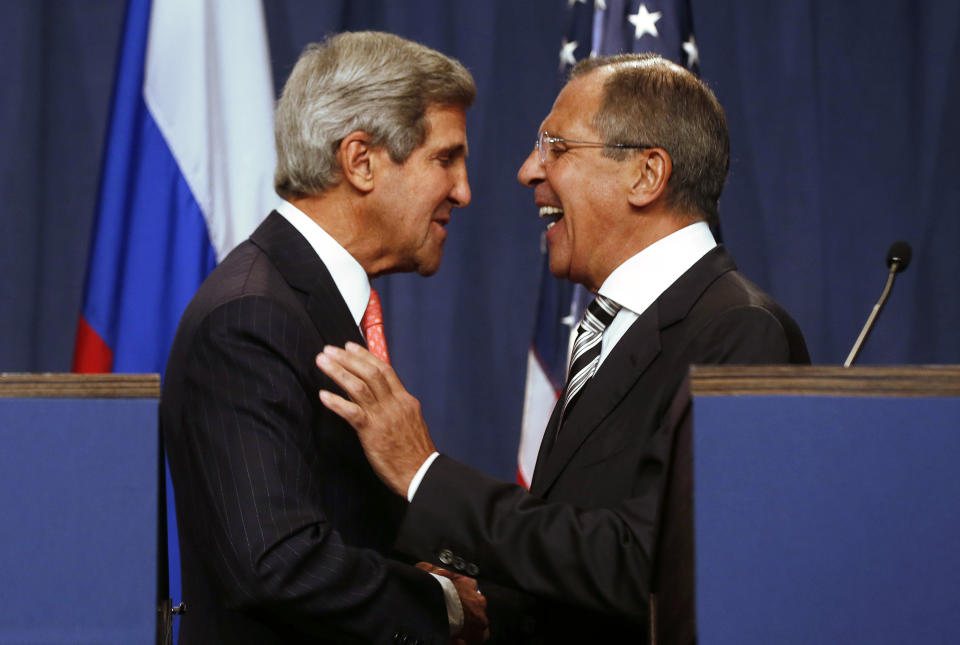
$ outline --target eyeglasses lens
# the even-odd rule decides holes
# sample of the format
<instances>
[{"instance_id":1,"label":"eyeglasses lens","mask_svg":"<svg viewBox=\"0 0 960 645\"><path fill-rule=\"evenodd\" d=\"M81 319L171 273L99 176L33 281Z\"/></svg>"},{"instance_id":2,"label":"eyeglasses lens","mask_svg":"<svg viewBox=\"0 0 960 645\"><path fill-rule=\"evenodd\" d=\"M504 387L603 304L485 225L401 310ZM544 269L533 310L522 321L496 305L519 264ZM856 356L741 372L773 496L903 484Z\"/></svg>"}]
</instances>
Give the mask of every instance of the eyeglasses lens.
<instances>
[{"instance_id":1,"label":"eyeglasses lens","mask_svg":"<svg viewBox=\"0 0 960 645\"><path fill-rule=\"evenodd\" d=\"M548 159L549 150L548 149L548 140L549 136L546 131L541 131L538 136L537 141L537 146L538 156L541 164L545 164Z\"/></svg>"}]
</instances>

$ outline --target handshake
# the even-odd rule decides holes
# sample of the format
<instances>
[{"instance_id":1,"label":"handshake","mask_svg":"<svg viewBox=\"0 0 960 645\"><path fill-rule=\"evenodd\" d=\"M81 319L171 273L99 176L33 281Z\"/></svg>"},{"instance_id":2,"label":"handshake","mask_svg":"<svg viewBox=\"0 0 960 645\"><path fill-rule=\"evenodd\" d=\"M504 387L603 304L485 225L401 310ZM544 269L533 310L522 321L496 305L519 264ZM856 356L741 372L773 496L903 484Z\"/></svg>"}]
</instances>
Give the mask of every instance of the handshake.
<instances>
[{"instance_id":1,"label":"handshake","mask_svg":"<svg viewBox=\"0 0 960 645\"><path fill-rule=\"evenodd\" d=\"M460 631L452 635L451 645L470 645L486 641L490 637L489 625L486 613L486 600L478 589L477 581L473 578L454 573L426 562L420 562L415 566L430 573L450 579L453 583L459 596L463 613L463 623Z\"/></svg>"}]
</instances>

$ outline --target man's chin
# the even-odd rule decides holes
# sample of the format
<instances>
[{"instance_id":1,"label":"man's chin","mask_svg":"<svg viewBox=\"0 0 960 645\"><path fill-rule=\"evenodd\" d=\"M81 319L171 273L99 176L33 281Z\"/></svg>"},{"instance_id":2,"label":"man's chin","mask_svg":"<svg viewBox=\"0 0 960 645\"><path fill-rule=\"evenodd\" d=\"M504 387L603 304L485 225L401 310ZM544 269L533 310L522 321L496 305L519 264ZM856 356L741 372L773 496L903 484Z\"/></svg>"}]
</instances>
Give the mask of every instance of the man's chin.
<instances>
[{"instance_id":1,"label":"man's chin","mask_svg":"<svg viewBox=\"0 0 960 645\"><path fill-rule=\"evenodd\" d=\"M551 254L549 257L549 270L552 276L559 279L569 280L570 273L569 268L569 263L562 262L558 260L555 260L555 256Z\"/></svg>"},{"instance_id":2,"label":"man's chin","mask_svg":"<svg viewBox=\"0 0 960 645\"><path fill-rule=\"evenodd\" d=\"M442 258L442 249L436 256L422 261L417 264L416 271L420 276L427 277L434 275L439 269Z\"/></svg>"}]
</instances>

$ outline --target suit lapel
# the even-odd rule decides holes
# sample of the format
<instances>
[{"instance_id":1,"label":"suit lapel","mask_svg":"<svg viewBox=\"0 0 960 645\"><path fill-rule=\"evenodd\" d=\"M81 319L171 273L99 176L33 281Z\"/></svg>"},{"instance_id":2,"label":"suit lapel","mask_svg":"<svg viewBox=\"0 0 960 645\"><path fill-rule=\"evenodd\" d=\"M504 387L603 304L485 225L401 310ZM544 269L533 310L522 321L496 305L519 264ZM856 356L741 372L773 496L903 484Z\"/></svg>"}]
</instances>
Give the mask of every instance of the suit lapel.
<instances>
[{"instance_id":1,"label":"suit lapel","mask_svg":"<svg viewBox=\"0 0 960 645\"><path fill-rule=\"evenodd\" d=\"M683 319L707 288L720 276L737 268L722 246L718 246L698 261L659 297L630 327L601 365L595 376L585 385L580 397L560 428L560 433L556 432L560 405L556 406L546 429L531 485L531 493L541 497L545 495L582 444L610 413L643 375L661 351L661 330Z\"/></svg>"},{"instance_id":2,"label":"suit lapel","mask_svg":"<svg viewBox=\"0 0 960 645\"><path fill-rule=\"evenodd\" d=\"M307 314L323 339L329 343L341 345L348 341L366 344L343 298L325 265L304 237L279 213L273 211L251 236L251 241L263 250L290 286L306 295Z\"/></svg>"},{"instance_id":3,"label":"suit lapel","mask_svg":"<svg viewBox=\"0 0 960 645\"><path fill-rule=\"evenodd\" d=\"M645 311L627 331L601 365L595 376L585 385L580 397L564 421L559 433L556 432L558 409L554 410L548 429L552 445L544 445L539 455L531 488L532 493L542 496L551 486L584 441L617 405L642 375L660 352L660 341L657 309L655 303Z\"/></svg>"}]
</instances>

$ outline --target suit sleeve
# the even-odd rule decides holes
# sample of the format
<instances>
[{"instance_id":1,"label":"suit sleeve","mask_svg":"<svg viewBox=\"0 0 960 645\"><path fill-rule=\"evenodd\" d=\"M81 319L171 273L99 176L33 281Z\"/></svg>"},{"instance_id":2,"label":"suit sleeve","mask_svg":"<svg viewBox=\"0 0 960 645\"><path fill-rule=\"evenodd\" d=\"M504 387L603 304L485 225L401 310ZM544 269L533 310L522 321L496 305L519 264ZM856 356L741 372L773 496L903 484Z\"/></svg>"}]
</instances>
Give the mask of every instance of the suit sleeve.
<instances>
[{"instance_id":1,"label":"suit sleeve","mask_svg":"<svg viewBox=\"0 0 960 645\"><path fill-rule=\"evenodd\" d=\"M191 491L177 498L190 500L185 512L203 520L194 532L201 553L212 555L204 565L212 568L227 607L270 613L311 634L385 643L399 631L413 635L425 642L446 642L449 632L441 586L423 571L382 558L377 552L348 546L326 516L321 501L322 481L314 433L322 431L319 424L336 422L317 406L315 383L306 381L304 365L311 365L313 351L301 319L271 299L245 297L220 306L203 321L194 337L183 373L183 401L178 442Z\"/></svg>"},{"instance_id":2,"label":"suit sleeve","mask_svg":"<svg viewBox=\"0 0 960 645\"><path fill-rule=\"evenodd\" d=\"M641 620L647 616L648 588L643 582L650 577L650 553L646 536L637 534L634 529L649 524L647 499L629 499L613 509L579 509L569 504L547 502L532 495L520 486L501 482L441 454L426 475L405 518L397 545L399 549L417 558L437 561L457 569L461 560L467 568L475 566L477 575L527 592L538 597L576 605L604 613L614 613Z\"/></svg>"},{"instance_id":3,"label":"suit sleeve","mask_svg":"<svg viewBox=\"0 0 960 645\"><path fill-rule=\"evenodd\" d=\"M633 450L634 480L630 495L613 505L586 509L564 502L546 501L527 492L524 488L497 480L441 455L426 473L406 515L397 544L399 549L415 557L475 568L476 574L543 598L638 621L647 620L653 553L664 483L662 472L670 459L676 427L686 406L675 393L691 363L777 363L789 361L789 344L778 318L762 307L744 306L714 316L669 357L677 366L669 371L676 382L657 422L649 435L638 431L637 444L610 456L608 462L590 464L590 475L583 474L583 486L595 486L588 477L603 478L621 466L612 463ZM643 471L661 473L648 477Z\"/></svg>"}]
</instances>

